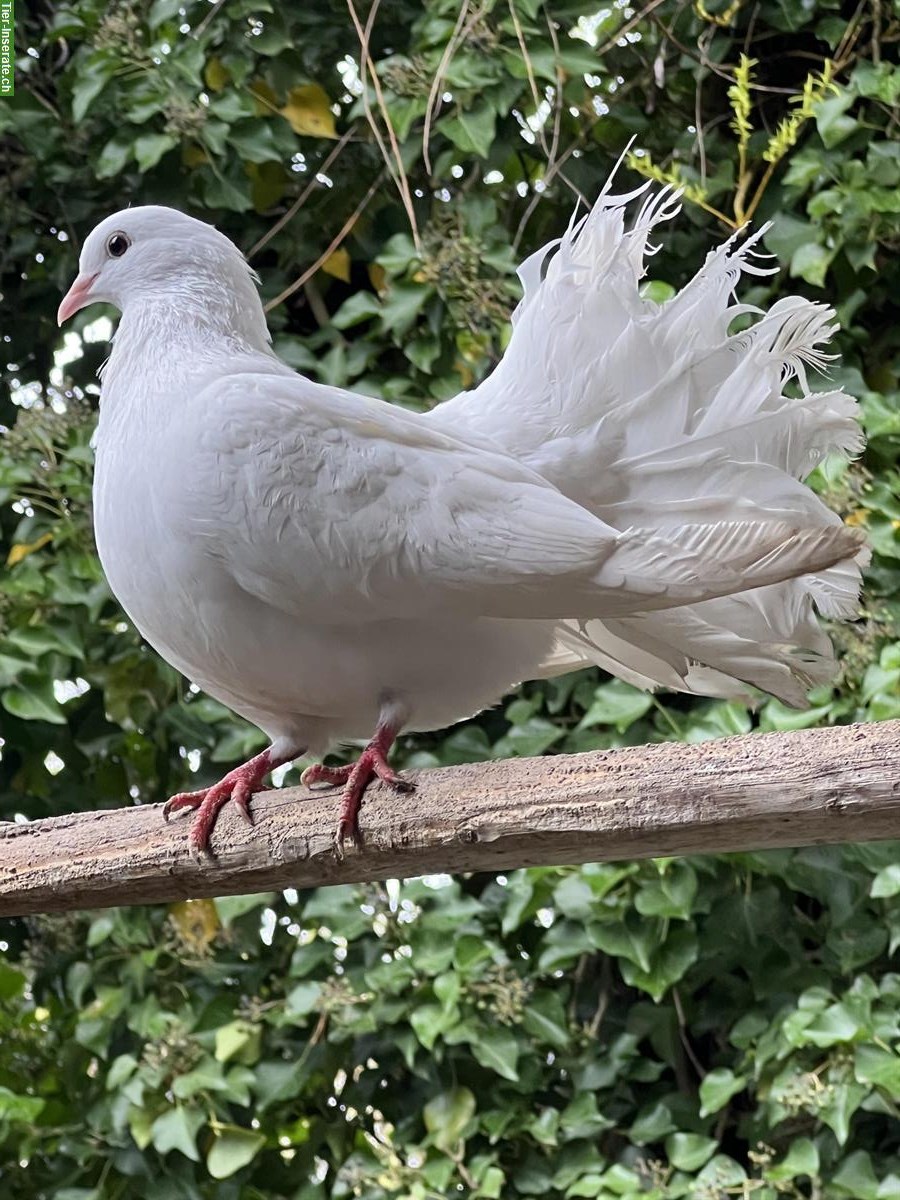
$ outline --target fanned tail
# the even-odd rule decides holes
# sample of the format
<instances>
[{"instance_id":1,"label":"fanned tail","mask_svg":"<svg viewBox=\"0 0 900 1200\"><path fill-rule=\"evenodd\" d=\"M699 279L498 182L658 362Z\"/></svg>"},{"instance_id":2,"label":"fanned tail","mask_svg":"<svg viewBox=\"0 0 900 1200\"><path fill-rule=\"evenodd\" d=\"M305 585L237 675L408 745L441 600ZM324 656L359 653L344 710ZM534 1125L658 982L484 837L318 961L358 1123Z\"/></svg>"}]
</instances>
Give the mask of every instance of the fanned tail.
<instances>
[{"instance_id":1,"label":"fanned tail","mask_svg":"<svg viewBox=\"0 0 900 1200\"><path fill-rule=\"evenodd\" d=\"M783 297L766 312L735 301L735 289L743 276L773 273L756 249L765 229L743 238L738 233L712 252L690 283L661 305L639 294L653 231L680 211L677 193L645 187L618 197L605 189L589 214L572 222L563 237L532 255L519 269L525 295L514 315L513 337L501 363L484 383L436 408L429 420L489 439L614 527L679 544L721 524L780 522L813 532L841 522L802 481L831 452L856 456L864 446L856 401L841 390L810 390L806 371L825 372L832 357L823 349L836 329L833 309L798 297ZM829 640L819 627L813 611L844 618L854 616L866 551L848 544L846 558L811 567L797 555L793 578L659 613L643 612L560 626L559 645L547 672L595 662L643 687L664 686L714 695L736 696L758 687L794 704L802 704L806 688L832 677L835 665ZM626 209L643 196L632 225L626 226ZM785 395L786 384L797 381L800 397Z\"/></svg>"}]
</instances>

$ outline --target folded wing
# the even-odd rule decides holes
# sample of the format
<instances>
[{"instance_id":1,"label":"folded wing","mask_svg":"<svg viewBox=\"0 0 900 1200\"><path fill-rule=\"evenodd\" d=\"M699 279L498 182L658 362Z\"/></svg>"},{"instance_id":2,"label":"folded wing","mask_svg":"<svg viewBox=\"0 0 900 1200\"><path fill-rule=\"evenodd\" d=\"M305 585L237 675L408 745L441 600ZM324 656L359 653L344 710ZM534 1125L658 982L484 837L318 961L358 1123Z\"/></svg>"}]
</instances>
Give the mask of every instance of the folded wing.
<instances>
[{"instance_id":1,"label":"folded wing","mask_svg":"<svg viewBox=\"0 0 900 1200\"><path fill-rule=\"evenodd\" d=\"M685 522L667 532L648 526L616 530L529 468L483 443L463 440L400 408L292 376L247 374L212 382L194 407L203 415L203 430L188 443L200 447L191 480L186 483L182 519L244 590L304 620L336 624L422 617L441 610L491 617L590 620L691 603L782 580L799 569L819 570L852 552L858 535L842 528L810 529L795 521Z\"/></svg>"}]
</instances>

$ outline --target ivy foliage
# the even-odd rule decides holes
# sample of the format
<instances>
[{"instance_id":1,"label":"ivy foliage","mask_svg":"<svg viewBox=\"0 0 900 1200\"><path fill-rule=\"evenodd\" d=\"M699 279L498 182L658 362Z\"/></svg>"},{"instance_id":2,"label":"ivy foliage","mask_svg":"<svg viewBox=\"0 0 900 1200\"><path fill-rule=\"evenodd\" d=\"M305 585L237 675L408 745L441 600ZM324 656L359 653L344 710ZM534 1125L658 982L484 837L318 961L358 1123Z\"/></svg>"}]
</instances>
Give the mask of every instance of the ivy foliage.
<instances>
[{"instance_id":1,"label":"ivy foliage","mask_svg":"<svg viewBox=\"0 0 900 1200\"><path fill-rule=\"evenodd\" d=\"M784 270L744 289L744 299L765 306L790 290L833 303L842 324L835 377L860 398L870 447L861 463L828 462L812 482L848 520L868 528L875 552L861 620L836 630L843 670L802 712L642 693L595 671L524 687L499 707L449 731L406 738L400 763L429 765L900 716L900 560L898 324L900 193L898 14L890 4L807 4L801 0L593 7L582 0L384 0L376 11L324 2L40 0L18 15L16 99L0 102L0 287L2 291L0 530L7 567L0 578L0 811L6 820L152 800L211 779L261 745L260 733L190 688L144 646L112 600L97 563L90 526L90 438L107 331L92 309L60 335L53 317L85 235L99 218L130 203L171 203L215 222L247 252L260 275L278 352L306 374L413 406L429 406L483 377L502 352L517 291L515 262L562 231L578 199L594 196L632 138L622 188L647 176L684 187L685 208L651 265L648 293L664 300L742 220L772 221L765 242ZM900 977L891 969L900 934L895 844L513 872L508 877L428 880L4 922L0 970L0 1192L14 1200L385 1197L775 1197L882 1200L900 1196Z\"/></svg>"}]
</instances>

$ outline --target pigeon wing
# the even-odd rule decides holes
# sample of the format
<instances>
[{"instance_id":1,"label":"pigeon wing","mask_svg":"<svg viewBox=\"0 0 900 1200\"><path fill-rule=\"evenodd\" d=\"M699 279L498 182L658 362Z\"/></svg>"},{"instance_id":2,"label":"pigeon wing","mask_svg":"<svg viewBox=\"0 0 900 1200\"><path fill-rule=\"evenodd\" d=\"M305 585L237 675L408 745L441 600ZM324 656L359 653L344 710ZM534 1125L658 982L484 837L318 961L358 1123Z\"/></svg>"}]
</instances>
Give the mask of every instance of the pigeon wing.
<instances>
[{"instance_id":1,"label":"pigeon wing","mask_svg":"<svg viewBox=\"0 0 900 1200\"><path fill-rule=\"evenodd\" d=\"M313 383L298 376L244 375L217 379L192 405L203 425L184 439L194 456L182 511L190 531L224 564L241 587L271 604L308 619L342 622L418 616L442 607L478 615L489 611L513 617L564 613L571 608L566 595L584 590L616 547L617 533L527 468L499 453L430 428L418 415L390 404Z\"/></svg>"},{"instance_id":2,"label":"pigeon wing","mask_svg":"<svg viewBox=\"0 0 900 1200\"><path fill-rule=\"evenodd\" d=\"M462 440L402 408L293 376L241 374L213 381L189 406L198 427L187 432L183 443L196 448L181 517L243 589L302 619L332 623L418 618L438 611L505 618L585 618L672 607L760 586L853 554L859 537L845 528L809 529L782 522L735 521L685 525L663 537L652 529L615 530L535 472L484 442Z\"/></svg>"}]
</instances>

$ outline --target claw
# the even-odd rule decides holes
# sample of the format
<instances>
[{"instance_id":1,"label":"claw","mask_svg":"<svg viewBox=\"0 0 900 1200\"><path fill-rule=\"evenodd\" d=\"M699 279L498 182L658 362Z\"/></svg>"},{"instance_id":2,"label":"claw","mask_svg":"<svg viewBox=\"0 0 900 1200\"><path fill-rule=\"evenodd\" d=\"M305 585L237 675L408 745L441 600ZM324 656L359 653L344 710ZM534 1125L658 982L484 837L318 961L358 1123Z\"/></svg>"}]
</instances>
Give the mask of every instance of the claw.
<instances>
[{"instance_id":1,"label":"claw","mask_svg":"<svg viewBox=\"0 0 900 1200\"><path fill-rule=\"evenodd\" d=\"M339 821L334 833L332 841L332 851L336 860L341 863L344 859L344 847L347 842L358 850L362 849L364 844L362 834L358 824L358 820L354 817L346 818L342 817Z\"/></svg>"},{"instance_id":2,"label":"claw","mask_svg":"<svg viewBox=\"0 0 900 1200\"><path fill-rule=\"evenodd\" d=\"M301 775L301 785L311 788L321 785L328 787L334 787L346 784L354 766L331 767L320 764L312 764L305 769Z\"/></svg>"},{"instance_id":3,"label":"claw","mask_svg":"<svg viewBox=\"0 0 900 1200\"><path fill-rule=\"evenodd\" d=\"M244 791L236 792L231 796L245 824L253 828L254 822L252 813L249 806L250 794Z\"/></svg>"},{"instance_id":4,"label":"claw","mask_svg":"<svg viewBox=\"0 0 900 1200\"><path fill-rule=\"evenodd\" d=\"M211 788L190 792L178 793L172 796L165 802L162 813L164 820L168 821L174 813L187 808L197 808L202 804Z\"/></svg>"},{"instance_id":5,"label":"claw","mask_svg":"<svg viewBox=\"0 0 900 1200\"><path fill-rule=\"evenodd\" d=\"M193 840L189 838L188 849L189 855L195 864L199 866L205 866L210 860L214 858L208 846L205 847L195 844Z\"/></svg>"}]
</instances>

